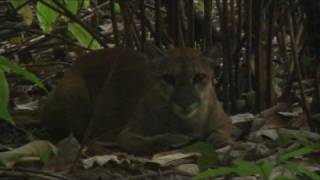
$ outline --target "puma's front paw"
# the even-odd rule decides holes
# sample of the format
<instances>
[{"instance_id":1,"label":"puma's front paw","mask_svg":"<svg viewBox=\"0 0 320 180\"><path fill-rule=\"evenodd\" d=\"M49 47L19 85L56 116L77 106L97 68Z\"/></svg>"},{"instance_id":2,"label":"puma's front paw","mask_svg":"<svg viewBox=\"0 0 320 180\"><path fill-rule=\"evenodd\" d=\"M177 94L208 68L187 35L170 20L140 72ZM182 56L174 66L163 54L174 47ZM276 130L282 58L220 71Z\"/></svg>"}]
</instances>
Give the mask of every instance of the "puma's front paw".
<instances>
[{"instance_id":1,"label":"puma's front paw","mask_svg":"<svg viewBox=\"0 0 320 180\"><path fill-rule=\"evenodd\" d=\"M193 138L181 134L177 134L167 133L166 134L162 134L158 135L152 137L153 144L157 145L155 146L160 146L161 148L166 149L174 147L179 147L177 146L185 144L189 142L194 139Z\"/></svg>"},{"instance_id":2,"label":"puma's front paw","mask_svg":"<svg viewBox=\"0 0 320 180\"><path fill-rule=\"evenodd\" d=\"M213 145L214 147L219 148L233 143L233 141L231 137L226 133L218 131L216 132L212 132L205 141Z\"/></svg>"}]
</instances>

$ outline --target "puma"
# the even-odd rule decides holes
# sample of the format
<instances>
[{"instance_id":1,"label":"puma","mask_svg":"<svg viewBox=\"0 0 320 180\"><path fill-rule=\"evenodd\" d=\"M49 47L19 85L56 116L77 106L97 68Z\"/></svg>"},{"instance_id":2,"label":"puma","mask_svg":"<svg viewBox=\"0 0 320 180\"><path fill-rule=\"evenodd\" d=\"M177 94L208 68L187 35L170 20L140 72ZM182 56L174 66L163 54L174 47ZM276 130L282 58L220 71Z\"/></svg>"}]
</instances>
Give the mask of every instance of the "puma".
<instances>
[{"instance_id":1,"label":"puma","mask_svg":"<svg viewBox=\"0 0 320 180\"><path fill-rule=\"evenodd\" d=\"M180 48L169 50L163 54L159 49L148 56L130 49L115 48L95 51L83 56L77 60L72 68L66 72L64 77L57 86L55 90L49 97L41 112L41 118L47 127L59 137L67 136L71 131L78 138L82 139L90 120L93 120L91 137L107 139L118 142L121 147L132 153L150 153L168 148L174 145L185 142L195 137L205 139L216 146L221 146L231 142L231 121L222 108L216 96L213 83L213 74L208 59L197 50L189 48Z\"/></svg>"}]
</instances>

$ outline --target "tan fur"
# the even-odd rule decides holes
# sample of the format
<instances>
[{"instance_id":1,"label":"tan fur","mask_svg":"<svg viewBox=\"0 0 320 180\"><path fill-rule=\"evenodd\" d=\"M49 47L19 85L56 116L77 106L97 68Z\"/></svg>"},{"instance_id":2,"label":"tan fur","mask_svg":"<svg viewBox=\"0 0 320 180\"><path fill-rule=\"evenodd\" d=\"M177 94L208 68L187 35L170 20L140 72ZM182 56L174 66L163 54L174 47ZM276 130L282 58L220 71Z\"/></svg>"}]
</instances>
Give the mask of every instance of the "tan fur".
<instances>
[{"instance_id":1,"label":"tan fur","mask_svg":"<svg viewBox=\"0 0 320 180\"><path fill-rule=\"evenodd\" d=\"M207 138L207 140L217 146L231 142L231 123L229 118L224 112L216 96L213 85L213 74L206 58L202 56L200 52L194 49L183 48L170 50L160 57L148 58L143 54L127 49L116 48L97 51L86 55L79 59L74 66L66 74L64 78L58 85L55 91L48 100L42 111L41 116L47 126L62 137L72 131L78 138L82 138L89 121L93 120L92 132L91 136L116 141L125 149L134 153L147 153L165 149L173 145L187 141L194 137Z\"/></svg>"}]
</instances>

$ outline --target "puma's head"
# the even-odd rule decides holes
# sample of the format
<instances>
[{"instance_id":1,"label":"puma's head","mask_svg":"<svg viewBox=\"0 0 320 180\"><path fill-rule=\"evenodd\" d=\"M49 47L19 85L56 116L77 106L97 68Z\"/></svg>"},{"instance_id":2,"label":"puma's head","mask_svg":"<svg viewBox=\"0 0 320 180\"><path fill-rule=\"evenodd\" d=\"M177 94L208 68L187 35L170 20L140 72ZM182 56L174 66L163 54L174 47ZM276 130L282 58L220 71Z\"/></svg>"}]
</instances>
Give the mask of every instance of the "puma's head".
<instances>
[{"instance_id":1,"label":"puma's head","mask_svg":"<svg viewBox=\"0 0 320 180\"><path fill-rule=\"evenodd\" d=\"M150 86L153 90L153 98L156 98L158 103L160 102L162 106L166 106L172 114L181 119L189 120L192 119L200 119L207 117L208 104L213 103L216 99L213 86L213 74L207 58L205 57L197 50L189 48L180 48L178 49L173 49L163 54L159 54L158 57L153 58L152 65L153 63L152 75L148 77Z\"/></svg>"}]
</instances>

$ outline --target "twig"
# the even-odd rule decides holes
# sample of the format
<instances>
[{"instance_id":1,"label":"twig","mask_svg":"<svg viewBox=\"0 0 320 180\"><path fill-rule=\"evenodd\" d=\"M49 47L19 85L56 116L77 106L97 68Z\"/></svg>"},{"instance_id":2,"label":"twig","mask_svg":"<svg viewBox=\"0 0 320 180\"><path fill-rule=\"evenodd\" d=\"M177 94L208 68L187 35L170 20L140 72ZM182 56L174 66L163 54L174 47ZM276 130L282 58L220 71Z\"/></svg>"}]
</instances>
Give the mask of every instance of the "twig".
<instances>
[{"instance_id":1,"label":"twig","mask_svg":"<svg viewBox=\"0 0 320 180\"><path fill-rule=\"evenodd\" d=\"M130 17L131 15L129 11L129 2L126 1L126 0L123 0L119 1L119 2L121 10L121 13L124 25L124 41L123 43L125 47L129 47L133 48L132 37L132 35L130 31L131 29L131 19Z\"/></svg>"},{"instance_id":2,"label":"twig","mask_svg":"<svg viewBox=\"0 0 320 180\"><path fill-rule=\"evenodd\" d=\"M155 42L157 46L160 46L161 36L161 31L160 33L161 25L161 21L160 23L161 19L160 8L161 7L160 0L156 0L155 3Z\"/></svg>"},{"instance_id":3,"label":"twig","mask_svg":"<svg viewBox=\"0 0 320 180\"><path fill-rule=\"evenodd\" d=\"M269 14L268 31L267 51L267 86L266 97L266 101L267 107L270 107L272 104L272 65L272 42L274 34L273 25L274 27L274 0L271 0L271 2L269 5Z\"/></svg>"},{"instance_id":4,"label":"twig","mask_svg":"<svg viewBox=\"0 0 320 180\"><path fill-rule=\"evenodd\" d=\"M299 59L299 53L297 50L297 46L296 37L295 37L293 24L291 16L290 16L288 12L289 27L290 29L290 34L291 44L293 52L293 56L296 72L297 70L298 83L300 91L301 101L301 105L307 117L307 121L310 128L313 132L315 127L313 124L312 119L309 107L307 104L306 96L305 96L304 92L304 87L302 83L302 74Z\"/></svg>"},{"instance_id":5,"label":"twig","mask_svg":"<svg viewBox=\"0 0 320 180\"><path fill-rule=\"evenodd\" d=\"M146 41L146 26L144 15L145 17L145 4L144 0L140 0L139 4L140 6L140 15L141 27L140 25L141 33L141 44L142 50L144 49L144 45Z\"/></svg>"},{"instance_id":6,"label":"twig","mask_svg":"<svg viewBox=\"0 0 320 180\"><path fill-rule=\"evenodd\" d=\"M255 89L256 95L255 97L256 107L255 111L258 112L264 109L264 99L263 101L264 96L262 86L262 70L261 66L262 62L261 41L262 37L261 33L262 25L262 15L263 3L260 1L254 1L254 9L253 9L255 17L254 22L254 40L253 44L254 48L254 54L255 82Z\"/></svg>"},{"instance_id":7,"label":"twig","mask_svg":"<svg viewBox=\"0 0 320 180\"><path fill-rule=\"evenodd\" d=\"M69 40L58 35L56 35L56 32L51 33L47 33L40 31L32 29L30 29L24 28L26 29L18 28L13 28L19 30L23 30L31 33L41 35L45 35L45 36L58 39L68 44L69 45L80 48L84 50L88 50L93 51L89 48L87 48L79 45Z\"/></svg>"},{"instance_id":8,"label":"twig","mask_svg":"<svg viewBox=\"0 0 320 180\"><path fill-rule=\"evenodd\" d=\"M205 38L204 43L204 49L208 49L212 47L212 19L211 21L212 15L212 11L213 5L211 0L205 0L204 3L204 14L205 30L204 34Z\"/></svg>"},{"instance_id":9,"label":"twig","mask_svg":"<svg viewBox=\"0 0 320 180\"><path fill-rule=\"evenodd\" d=\"M177 171L171 170L165 170L167 171L151 172L145 174L133 176L126 177L124 178L119 178L115 180L140 180L154 177L171 175L172 174L179 174L184 176L186 175ZM188 177L184 177L183 179L189 179Z\"/></svg>"},{"instance_id":10,"label":"twig","mask_svg":"<svg viewBox=\"0 0 320 180\"><path fill-rule=\"evenodd\" d=\"M65 177L67 176L59 175L54 173L37 170L32 169L20 168L6 168L0 167L0 176L4 176L23 177L27 177L25 176L31 177L35 177L42 178L48 180L73 180L73 178Z\"/></svg>"},{"instance_id":11,"label":"twig","mask_svg":"<svg viewBox=\"0 0 320 180\"><path fill-rule=\"evenodd\" d=\"M117 24L117 21L115 13L115 6L114 8L115 3L114 0L111 0L111 18L113 30L114 36L114 38L116 46L119 46L120 45L119 36Z\"/></svg>"},{"instance_id":12,"label":"twig","mask_svg":"<svg viewBox=\"0 0 320 180\"><path fill-rule=\"evenodd\" d=\"M96 11L92 11L92 12L86 14L82 16L81 15L81 19L82 21L86 20L95 15L94 12ZM107 6L112 2L107 1L105 2L104 2L95 7L95 10L97 10L101 9L106 6ZM82 2L84 2L83 0Z\"/></svg>"},{"instance_id":13,"label":"twig","mask_svg":"<svg viewBox=\"0 0 320 180\"><path fill-rule=\"evenodd\" d=\"M188 43L187 43L189 47L194 47L195 33L195 9L194 5L193 0L189 0L188 3L188 27L187 31L188 39L187 38Z\"/></svg>"}]
</instances>

